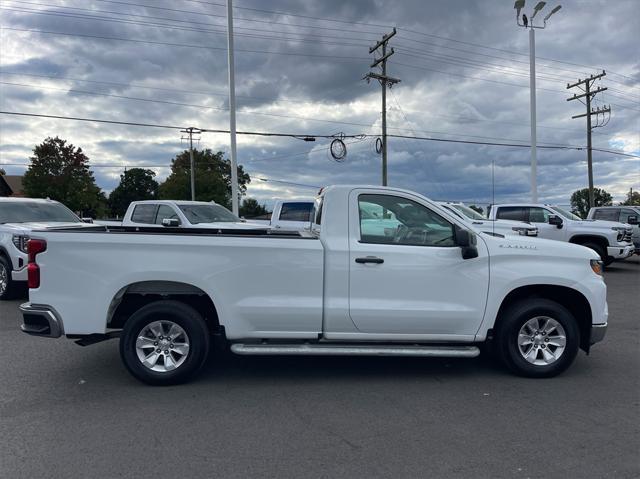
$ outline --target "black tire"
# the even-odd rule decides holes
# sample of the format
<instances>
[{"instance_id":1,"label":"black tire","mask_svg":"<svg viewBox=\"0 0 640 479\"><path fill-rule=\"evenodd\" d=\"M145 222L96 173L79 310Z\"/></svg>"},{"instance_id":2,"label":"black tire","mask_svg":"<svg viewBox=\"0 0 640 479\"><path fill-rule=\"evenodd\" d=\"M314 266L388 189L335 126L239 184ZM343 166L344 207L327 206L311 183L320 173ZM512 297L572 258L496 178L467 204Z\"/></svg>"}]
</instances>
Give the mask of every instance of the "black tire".
<instances>
[{"instance_id":1,"label":"black tire","mask_svg":"<svg viewBox=\"0 0 640 479\"><path fill-rule=\"evenodd\" d=\"M182 383L194 376L201 368L208 356L210 345L210 334L203 318L195 309L183 303L169 300L164 300L151 303L136 311L125 323L120 340L120 352L122 360L131 374L138 379L148 384L157 385L168 385ZM188 351L183 362L173 370L160 372L152 370L143 364L138 355L136 344L138 337L147 325L160 320L175 323L183 329L186 334L189 345Z\"/></svg>"},{"instance_id":2,"label":"black tire","mask_svg":"<svg viewBox=\"0 0 640 479\"><path fill-rule=\"evenodd\" d=\"M537 378L552 377L561 373L572 364L578 352L580 341L580 332L577 321L567 309L553 301L540 298L531 298L517 303L508 308L502 315L497 332L497 348L500 358L506 366L518 375ZM564 349L556 360L550 364L537 365L527 361L521 352L518 342L518 337L521 329L528 321L541 316L551 318L560 324L564 330L566 341ZM537 347L545 348L544 344ZM541 356L543 351L539 350Z\"/></svg>"},{"instance_id":3,"label":"black tire","mask_svg":"<svg viewBox=\"0 0 640 479\"><path fill-rule=\"evenodd\" d=\"M0 256L0 281L4 280L6 282L4 286L0 286L0 300L8 300L14 298L18 288L18 284L11 278L12 269L10 261L4 256Z\"/></svg>"},{"instance_id":4,"label":"black tire","mask_svg":"<svg viewBox=\"0 0 640 479\"><path fill-rule=\"evenodd\" d=\"M589 242L580 244L583 246L593 250L599 255L605 266L611 264L613 258L607 256L606 251L602 246L597 243Z\"/></svg>"}]
</instances>

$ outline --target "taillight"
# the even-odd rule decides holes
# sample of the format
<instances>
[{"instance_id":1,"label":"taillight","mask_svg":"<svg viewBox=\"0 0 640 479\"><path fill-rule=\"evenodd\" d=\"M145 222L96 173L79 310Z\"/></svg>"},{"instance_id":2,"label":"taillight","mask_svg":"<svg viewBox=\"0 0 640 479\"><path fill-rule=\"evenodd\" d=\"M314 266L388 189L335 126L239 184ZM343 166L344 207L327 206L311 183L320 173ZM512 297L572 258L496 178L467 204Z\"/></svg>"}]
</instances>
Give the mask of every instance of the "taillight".
<instances>
[{"instance_id":1,"label":"taillight","mask_svg":"<svg viewBox=\"0 0 640 479\"><path fill-rule=\"evenodd\" d=\"M37 239L30 239L27 244L28 256L28 260L29 262L27 267L28 277L28 287L31 289L39 288L40 284L40 270L38 265L36 262L36 256L40 253L46 251L47 244L45 240Z\"/></svg>"}]
</instances>

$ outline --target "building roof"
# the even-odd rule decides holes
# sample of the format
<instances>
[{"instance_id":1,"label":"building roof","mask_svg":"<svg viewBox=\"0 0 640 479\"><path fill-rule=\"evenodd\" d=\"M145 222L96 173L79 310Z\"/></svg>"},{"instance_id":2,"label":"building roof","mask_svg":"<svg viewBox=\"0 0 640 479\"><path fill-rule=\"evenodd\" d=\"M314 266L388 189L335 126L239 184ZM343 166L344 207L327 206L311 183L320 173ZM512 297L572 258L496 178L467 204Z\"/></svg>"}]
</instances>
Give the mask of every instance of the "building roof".
<instances>
[{"instance_id":1,"label":"building roof","mask_svg":"<svg viewBox=\"0 0 640 479\"><path fill-rule=\"evenodd\" d=\"M23 185L22 183L23 179L23 175L5 175L2 177L11 190L12 192L12 196L20 197L24 196L23 189Z\"/></svg>"},{"instance_id":2,"label":"building roof","mask_svg":"<svg viewBox=\"0 0 640 479\"><path fill-rule=\"evenodd\" d=\"M10 196L13 192L11 188L4 178L6 177L4 175L0 175L0 197Z\"/></svg>"}]
</instances>

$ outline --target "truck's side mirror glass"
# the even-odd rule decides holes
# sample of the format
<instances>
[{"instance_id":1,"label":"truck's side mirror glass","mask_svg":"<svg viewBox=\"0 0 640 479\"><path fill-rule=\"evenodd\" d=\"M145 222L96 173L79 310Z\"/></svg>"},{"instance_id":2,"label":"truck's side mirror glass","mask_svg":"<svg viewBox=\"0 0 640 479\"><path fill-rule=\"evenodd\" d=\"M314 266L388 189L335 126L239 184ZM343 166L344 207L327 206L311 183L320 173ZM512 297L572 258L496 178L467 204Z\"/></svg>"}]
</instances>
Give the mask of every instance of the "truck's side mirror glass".
<instances>
[{"instance_id":1,"label":"truck's side mirror glass","mask_svg":"<svg viewBox=\"0 0 640 479\"><path fill-rule=\"evenodd\" d=\"M637 225L639 224L638 217L637 215L629 215L627 219L627 223L631 225Z\"/></svg>"},{"instance_id":2,"label":"truck's side mirror glass","mask_svg":"<svg viewBox=\"0 0 640 479\"><path fill-rule=\"evenodd\" d=\"M178 227L180 224L180 220L175 218L166 218L162 220L162 225L165 227Z\"/></svg>"},{"instance_id":3,"label":"truck's side mirror glass","mask_svg":"<svg viewBox=\"0 0 640 479\"><path fill-rule=\"evenodd\" d=\"M456 245L460 247L463 259L470 259L478 257L477 243L475 234L466 229L455 226L454 232Z\"/></svg>"},{"instance_id":4,"label":"truck's side mirror glass","mask_svg":"<svg viewBox=\"0 0 640 479\"><path fill-rule=\"evenodd\" d=\"M563 219L556 215L550 215L548 219L548 223L551 225L555 225L556 226L560 229L563 225Z\"/></svg>"}]
</instances>

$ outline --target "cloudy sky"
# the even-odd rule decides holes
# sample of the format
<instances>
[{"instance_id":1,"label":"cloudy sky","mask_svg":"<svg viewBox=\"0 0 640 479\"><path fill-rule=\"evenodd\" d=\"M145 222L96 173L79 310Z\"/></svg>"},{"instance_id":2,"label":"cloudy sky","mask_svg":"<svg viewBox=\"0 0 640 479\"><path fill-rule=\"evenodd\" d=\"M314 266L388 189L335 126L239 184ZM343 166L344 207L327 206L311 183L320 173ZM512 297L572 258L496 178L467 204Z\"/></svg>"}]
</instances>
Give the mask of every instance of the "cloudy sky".
<instances>
[{"instance_id":1,"label":"cloudy sky","mask_svg":"<svg viewBox=\"0 0 640 479\"><path fill-rule=\"evenodd\" d=\"M399 30L390 43L396 50L388 65L389 74L402 80L387 97L389 134L467 141L530 144L528 33L516 25L512 0L269 0L238 0L234 2L236 55L237 130L316 135L377 135L380 131L380 85L363 81L372 59L367 49L394 26ZM228 129L226 17L225 0L45 0L19 1L0 1L0 110L212 129ZM540 146L585 146L585 119L570 119L586 109L578 101L567 102L566 84L605 69L608 75L597 84L608 87L594 105L611 105L613 112L607 125L594 131L594 147L640 156L640 1L563 0L563 7L550 21L546 29L536 31L538 139ZM529 199L529 148L508 147L392 138L389 142L389 184L418 191L433 198L483 203ZM154 165L160 180L167 175L170 159L186 147L178 130L0 115L0 165L10 174L21 174L34 145L56 134L81 147L90 158L98 184L107 192L117 185L123 166ZM375 153L375 137L347 140L347 158L338 163L328 154L328 139L310 143L291 138L238 136L238 161L254 178L247 194L268 202L271 198L312 195L315 190L278 181L314 186L338 183L380 184L381 157ZM570 192L587 184L586 151L572 149L538 149L540 200L568 205ZM640 190L640 158L594 151L594 182L621 200L630 187ZM204 133L198 147L228 151L229 135ZM556 4L550 1L540 18ZM529 0L525 12L529 14L534 2Z\"/></svg>"}]
</instances>

